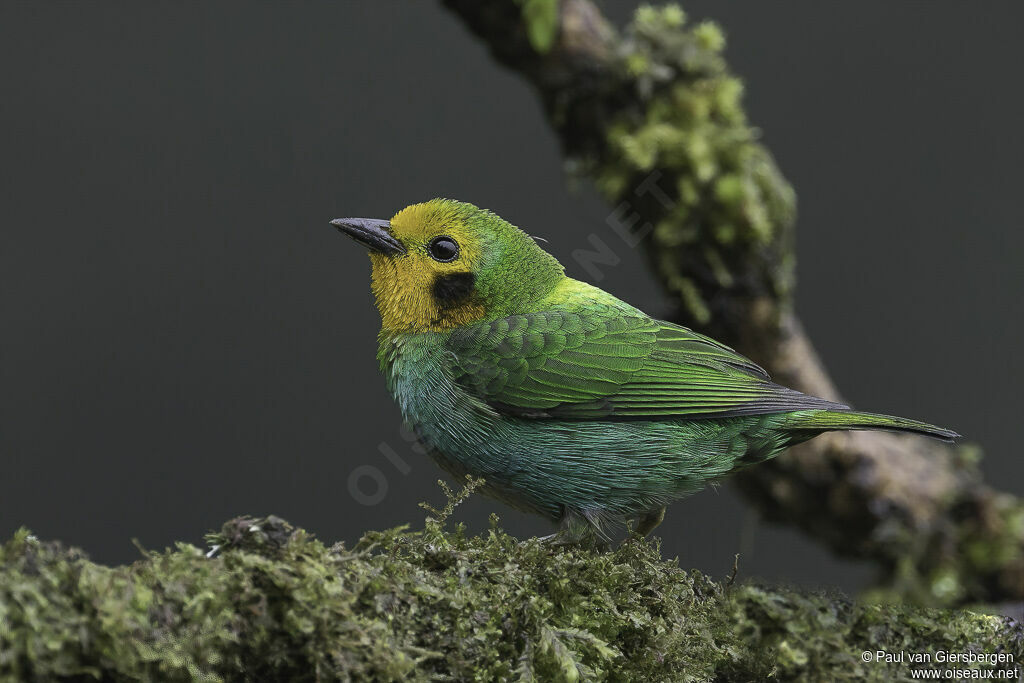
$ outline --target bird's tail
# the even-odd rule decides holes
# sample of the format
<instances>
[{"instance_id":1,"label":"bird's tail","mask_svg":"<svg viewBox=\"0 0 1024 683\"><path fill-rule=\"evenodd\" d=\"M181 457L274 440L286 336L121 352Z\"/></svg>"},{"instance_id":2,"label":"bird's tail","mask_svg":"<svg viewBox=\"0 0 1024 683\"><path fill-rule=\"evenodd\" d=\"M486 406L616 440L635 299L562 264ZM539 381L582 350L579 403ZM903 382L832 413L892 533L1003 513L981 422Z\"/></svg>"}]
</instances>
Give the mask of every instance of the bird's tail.
<instances>
[{"instance_id":1,"label":"bird's tail","mask_svg":"<svg viewBox=\"0 0 1024 683\"><path fill-rule=\"evenodd\" d=\"M905 418L871 413L848 411L818 410L816 411L801 411L790 413L792 420L788 425L791 429L817 431L850 430L876 430L917 433L952 443L960 435L954 431L929 424Z\"/></svg>"}]
</instances>

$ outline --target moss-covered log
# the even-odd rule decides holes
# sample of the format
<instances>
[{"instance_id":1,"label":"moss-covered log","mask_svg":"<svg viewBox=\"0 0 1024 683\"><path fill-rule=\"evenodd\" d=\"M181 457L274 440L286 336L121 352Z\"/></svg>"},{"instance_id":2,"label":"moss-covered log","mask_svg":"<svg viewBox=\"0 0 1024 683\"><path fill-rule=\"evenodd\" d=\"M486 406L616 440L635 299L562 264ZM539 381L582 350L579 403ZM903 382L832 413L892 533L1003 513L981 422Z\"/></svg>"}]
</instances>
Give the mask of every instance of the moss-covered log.
<instances>
[{"instance_id":1,"label":"moss-covered log","mask_svg":"<svg viewBox=\"0 0 1024 683\"><path fill-rule=\"evenodd\" d=\"M722 58L723 34L712 22L690 25L679 6L638 8L633 22L620 37L588 0L443 0L489 47L495 58L535 84L573 172L592 179L611 205L617 233L644 246L653 272L678 303L676 320L731 344L768 369L778 382L824 398L841 399L793 311L795 198L792 190L747 121L741 104L742 86ZM976 601L1024 600L1024 501L986 486L977 469L977 453L910 436L860 432L829 434L797 447L784 456L737 476L741 489L769 519L796 525L840 554L876 561L886 590L926 604L948 605Z\"/></svg>"},{"instance_id":2,"label":"moss-covered log","mask_svg":"<svg viewBox=\"0 0 1024 683\"><path fill-rule=\"evenodd\" d=\"M212 551L185 544L163 552L148 552L131 566L108 568L91 563L81 552L19 532L0 549L0 681L100 680L209 681L458 680L617 681L908 680L915 665L862 660L862 652L973 652L986 657L961 668L1010 669L1024 657L1024 630L1007 618L971 612L851 603L843 597L716 581L661 558L656 545L634 539L611 553L547 546L537 540L518 541L496 528L476 538L430 519L422 532L397 529L367 534L354 548L326 545L277 518L232 520L209 538Z\"/></svg>"}]
</instances>

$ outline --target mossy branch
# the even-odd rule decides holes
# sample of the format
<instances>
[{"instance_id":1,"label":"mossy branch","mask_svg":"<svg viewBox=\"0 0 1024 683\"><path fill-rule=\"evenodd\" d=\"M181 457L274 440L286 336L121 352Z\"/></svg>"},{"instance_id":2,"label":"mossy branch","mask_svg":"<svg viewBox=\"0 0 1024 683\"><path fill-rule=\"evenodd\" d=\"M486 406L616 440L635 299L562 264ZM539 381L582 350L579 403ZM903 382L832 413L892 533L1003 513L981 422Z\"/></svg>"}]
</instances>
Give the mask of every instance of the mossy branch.
<instances>
[{"instance_id":1,"label":"mossy branch","mask_svg":"<svg viewBox=\"0 0 1024 683\"><path fill-rule=\"evenodd\" d=\"M589 0L558 0L558 31L542 51L535 48L518 0L442 0L490 49L496 60L524 76L538 90L551 125L559 136L570 172L593 179L629 237L644 246L651 269L678 304L676 320L729 343L768 369L779 383L835 401L841 398L792 309L795 265L794 241L795 195L742 111L742 84L723 59L724 38L720 28L708 22L691 25L678 5L639 8L631 25L619 36ZM880 587L926 604L1024 600L1024 501L986 486L976 465L976 451L953 448L918 437L863 432L825 435L736 477L741 489L769 519L794 524L841 555L874 560L881 570Z\"/></svg>"},{"instance_id":2,"label":"mossy branch","mask_svg":"<svg viewBox=\"0 0 1024 683\"><path fill-rule=\"evenodd\" d=\"M1009 619L979 613L853 603L840 596L739 584L730 587L661 558L657 545L636 539L609 553L550 547L535 539L520 542L496 528L478 537L434 523L417 532L402 528L367 534L354 549L326 545L277 517L233 519L208 539L217 553L183 543L162 552L147 552L133 565L109 568L91 563L81 552L19 532L0 549L0 681L97 680L220 681L640 680L910 680L912 665L861 661L862 651L983 653L1019 662L1024 655L1024 629ZM964 667L980 669L1012 668L1013 664L987 661Z\"/></svg>"}]
</instances>

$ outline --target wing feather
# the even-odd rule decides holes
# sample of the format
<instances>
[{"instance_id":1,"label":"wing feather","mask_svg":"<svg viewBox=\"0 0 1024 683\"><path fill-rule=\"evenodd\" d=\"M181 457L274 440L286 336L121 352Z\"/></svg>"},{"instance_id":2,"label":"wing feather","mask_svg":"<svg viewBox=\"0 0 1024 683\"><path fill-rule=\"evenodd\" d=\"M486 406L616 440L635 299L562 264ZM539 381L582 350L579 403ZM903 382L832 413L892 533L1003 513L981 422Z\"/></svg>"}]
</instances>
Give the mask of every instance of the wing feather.
<instances>
[{"instance_id":1,"label":"wing feather","mask_svg":"<svg viewBox=\"0 0 1024 683\"><path fill-rule=\"evenodd\" d=\"M500 413L535 418L586 419L627 419L705 418L783 412L805 409L846 409L841 405L810 396L772 383L763 369L726 346L686 328L653 319L633 309L593 302L583 310L553 310L512 316L473 325L453 332L448 342L453 381Z\"/></svg>"}]
</instances>

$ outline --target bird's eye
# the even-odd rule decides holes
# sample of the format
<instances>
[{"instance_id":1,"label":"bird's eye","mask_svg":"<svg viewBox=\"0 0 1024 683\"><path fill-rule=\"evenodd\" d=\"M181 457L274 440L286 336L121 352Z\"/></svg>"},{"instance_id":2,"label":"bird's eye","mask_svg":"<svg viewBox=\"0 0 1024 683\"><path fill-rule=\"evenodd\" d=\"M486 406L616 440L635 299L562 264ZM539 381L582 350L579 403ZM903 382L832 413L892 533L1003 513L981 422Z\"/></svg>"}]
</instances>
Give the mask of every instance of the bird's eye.
<instances>
[{"instance_id":1,"label":"bird's eye","mask_svg":"<svg viewBox=\"0 0 1024 683\"><path fill-rule=\"evenodd\" d=\"M450 262L456 259L459 253L459 247L455 240L450 237L442 235L435 238L428 244L428 251L431 257L440 262Z\"/></svg>"}]
</instances>

